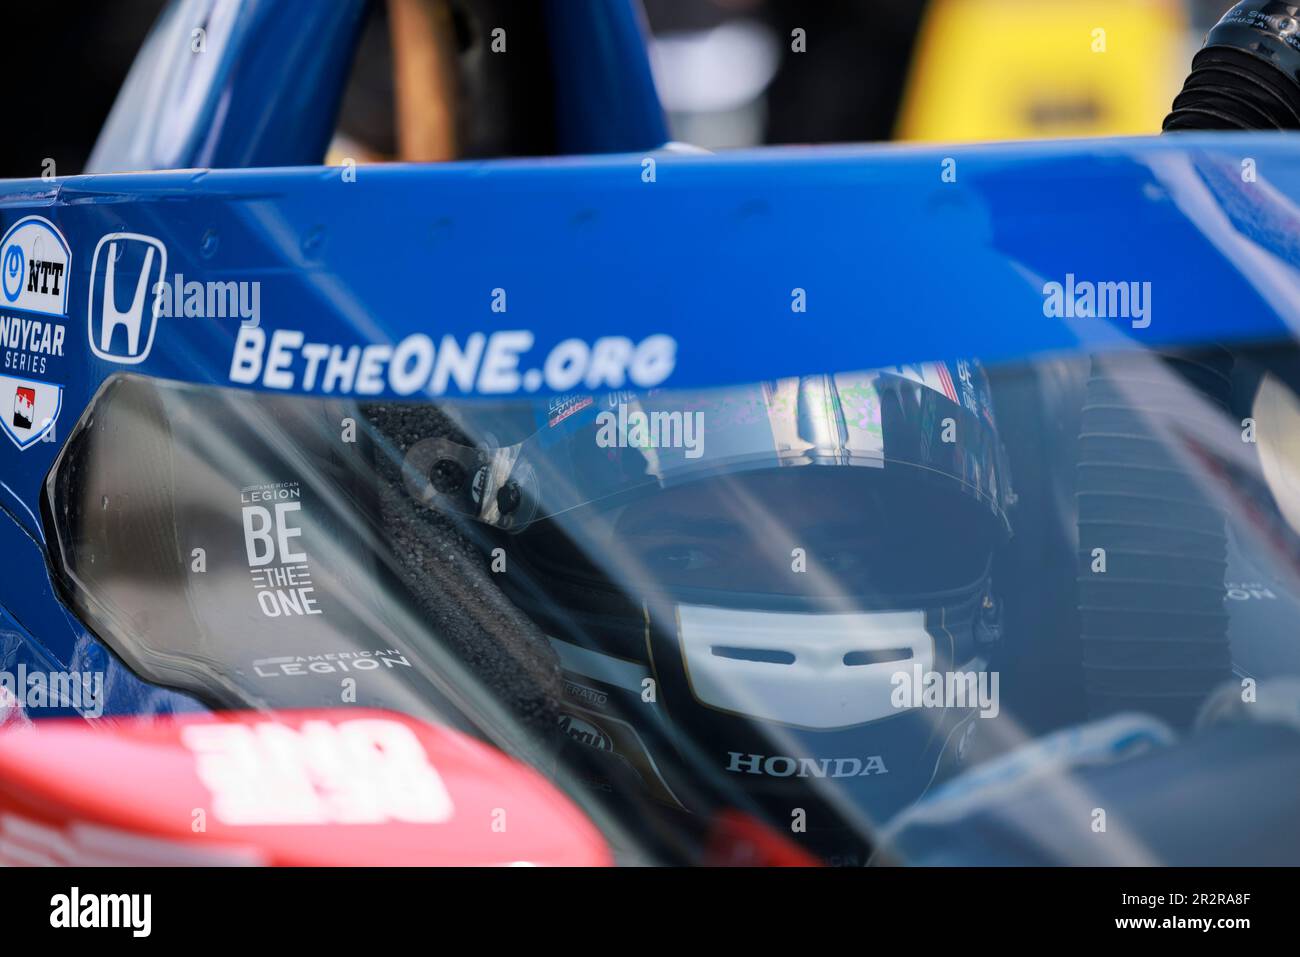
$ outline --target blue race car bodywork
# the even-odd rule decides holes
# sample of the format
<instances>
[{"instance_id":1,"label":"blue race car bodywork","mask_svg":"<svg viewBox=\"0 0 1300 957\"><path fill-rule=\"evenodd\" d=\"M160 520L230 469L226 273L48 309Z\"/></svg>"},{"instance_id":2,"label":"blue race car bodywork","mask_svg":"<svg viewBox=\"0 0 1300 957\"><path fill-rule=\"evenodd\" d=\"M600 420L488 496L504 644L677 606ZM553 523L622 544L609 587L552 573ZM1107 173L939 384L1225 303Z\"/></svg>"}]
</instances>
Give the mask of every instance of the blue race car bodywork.
<instances>
[{"instance_id":1,"label":"blue race car bodywork","mask_svg":"<svg viewBox=\"0 0 1300 957\"><path fill-rule=\"evenodd\" d=\"M563 369L534 382L529 376L573 338L592 346L609 337L672 345L639 385L696 387L799 374L827 361L863 368L975 354L992 361L1074 350L1285 338L1299 305L1287 279L1300 256L1293 244L1300 165L1285 137L1209 137L949 149L799 150L714 158L662 154L361 169L353 183L333 168L146 173L7 183L1 207L6 230L30 215L48 221L68 242L67 316L38 317L7 308L6 372L57 388L60 399L46 441L3 445L6 553L14 557L5 611L32 654L68 664L85 635L52 595L43 553L39 492L61 442L108 376L125 371L176 380L328 395L323 375L308 380L302 346L395 346L413 334L450 337L461 347L487 336L493 375L481 366L443 386L447 396L563 393L576 386L620 388L620 372ZM158 312L147 356L128 365L94 354L104 291L100 240L127 233L153 237L165 248L170 297L145 309ZM1043 316L1043 284L1067 276L1125 276L1138 264L1155 291L1152 324L1137 330L1099 319L1056 320ZM260 281L259 320L186 318L184 283L243 283ZM1236 174L1246 153L1267 173L1269 188L1246 188ZM359 395L407 397L383 371ZM43 349L32 321L62 326L61 349ZM231 369L241 338L259 366ZM492 311L493 289L509 289L509 312ZM951 155L960 173L956 184L942 182L943 163ZM790 312L794 289L807 291L808 313ZM23 371L26 354L41 358L40 373ZM647 157L656 162L655 182L642 181ZM268 376L271 349L287 363ZM132 289L119 277L121 302Z\"/></svg>"},{"instance_id":2,"label":"blue race car bodywork","mask_svg":"<svg viewBox=\"0 0 1300 957\"><path fill-rule=\"evenodd\" d=\"M321 167L363 3L215 5L204 52L183 70L164 69L194 11L176 3L149 42L84 176L0 183L0 258L6 300L0 303L0 410L19 397L36 411L0 445L0 548L7 557L0 612L4 669L104 671L104 714L154 714L205 708L189 694L144 682L79 621L55 587L44 502L46 482L64 444L106 384L121 373L257 392L376 400L413 398L498 399L637 388L701 388L808 374L827 368L868 369L977 355L986 362L1109 351L1289 339L1300 317L1300 155L1288 135L1212 135L936 148L787 149L715 156L684 155L667 146L633 7L613 1L586 5L553 2L559 157L431 164ZM1149 283L1145 316L1133 322L1050 314L1045 289L1104 279Z\"/></svg>"}]
</instances>

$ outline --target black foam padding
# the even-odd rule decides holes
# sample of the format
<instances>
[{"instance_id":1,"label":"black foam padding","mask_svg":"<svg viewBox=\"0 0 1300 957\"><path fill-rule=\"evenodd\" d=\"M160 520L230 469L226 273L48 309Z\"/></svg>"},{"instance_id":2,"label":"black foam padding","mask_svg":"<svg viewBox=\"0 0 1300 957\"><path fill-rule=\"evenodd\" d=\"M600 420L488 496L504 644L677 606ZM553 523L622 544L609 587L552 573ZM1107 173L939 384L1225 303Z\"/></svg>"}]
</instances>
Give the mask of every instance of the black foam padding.
<instances>
[{"instance_id":1,"label":"black foam padding","mask_svg":"<svg viewBox=\"0 0 1300 957\"><path fill-rule=\"evenodd\" d=\"M562 687L560 666L544 634L510 602L501 590L484 553L459 525L462 520L416 503L405 489L401 472L402 457L415 443L430 437L447 437L468 445L448 417L433 407L377 404L367 404L361 411L378 432L375 464L378 507L402 581L428 619L430 631L463 661L497 700L505 704L535 731L553 738L559 717L557 707Z\"/></svg>"}]
</instances>

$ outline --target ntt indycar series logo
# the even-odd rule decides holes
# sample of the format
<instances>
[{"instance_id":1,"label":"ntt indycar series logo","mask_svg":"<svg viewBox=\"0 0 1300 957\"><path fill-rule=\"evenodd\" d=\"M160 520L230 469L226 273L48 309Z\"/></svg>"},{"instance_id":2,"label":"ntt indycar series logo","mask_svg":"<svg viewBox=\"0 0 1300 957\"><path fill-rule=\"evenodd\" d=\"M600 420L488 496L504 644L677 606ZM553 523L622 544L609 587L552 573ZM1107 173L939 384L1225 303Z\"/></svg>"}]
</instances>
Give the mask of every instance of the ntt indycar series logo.
<instances>
[{"instance_id":1,"label":"ntt indycar series logo","mask_svg":"<svg viewBox=\"0 0 1300 957\"><path fill-rule=\"evenodd\" d=\"M346 345L308 340L301 330L278 329L269 334L261 327L241 326L238 331L229 372L230 382L247 385L259 384L266 389L338 394L379 395L388 392L401 396L417 394L509 394L523 391L621 388L627 384L646 389L660 384L673 372L677 343L671 336L656 334L635 343L626 337L601 337L592 342L571 338L558 343L538 362L529 360L536 339L531 331L513 330L470 334L462 340L447 334L438 342L424 333L411 334L395 344Z\"/></svg>"},{"instance_id":2,"label":"ntt indycar series logo","mask_svg":"<svg viewBox=\"0 0 1300 957\"><path fill-rule=\"evenodd\" d=\"M5 306L29 312L55 316L67 316L67 282L69 273L70 253L66 240L52 223L40 216L29 216L20 220L11 227L0 241L0 288Z\"/></svg>"},{"instance_id":3,"label":"ntt indycar series logo","mask_svg":"<svg viewBox=\"0 0 1300 957\"><path fill-rule=\"evenodd\" d=\"M19 450L26 450L41 442L56 442L55 424L62 406L63 385L45 377L56 374L64 355L71 263L69 245L54 223L39 216L27 216L14 223L0 239L0 431L4 431Z\"/></svg>"}]
</instances>

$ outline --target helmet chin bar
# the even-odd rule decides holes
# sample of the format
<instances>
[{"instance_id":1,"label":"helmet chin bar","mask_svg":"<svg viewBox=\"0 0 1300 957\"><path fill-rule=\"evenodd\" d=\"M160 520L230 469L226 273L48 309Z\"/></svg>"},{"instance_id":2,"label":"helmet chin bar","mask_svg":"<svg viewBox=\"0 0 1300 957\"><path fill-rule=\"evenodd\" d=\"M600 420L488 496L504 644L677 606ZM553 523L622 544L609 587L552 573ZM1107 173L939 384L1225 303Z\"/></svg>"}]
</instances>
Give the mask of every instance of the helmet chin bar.
<instances>
[{"instance_id":1,"label":"helmet chin bar","mask_svg":"<svg viewBox=\"0 0 1300 957\"><path fill-rule=\"evenodd\" d=\"M507 531L522 529L536 516L538 499L536 475L530 466L520 460L523 444L506 447L472 447L459 444L442 437L432 437L418 442L409 449L401 463L404 487L416 502L434 510L463 516Z\"/></svg>"},{"instance_id":2,"label":"helmet chin bar","mask_svg":"<svg viewBox=\"0 0 1300 957\"><path fill-rule=\"evenodd\" d=\"M678 638L691 689L697 701L704 706L757 719L819 730L860 724L892 716L891 683L894 673L917 664L929 673L935 664L935 640L927 630L925 610L810 615L785 612L749 611L683 604L677 607Z\"/></svg>"}]
</instances>

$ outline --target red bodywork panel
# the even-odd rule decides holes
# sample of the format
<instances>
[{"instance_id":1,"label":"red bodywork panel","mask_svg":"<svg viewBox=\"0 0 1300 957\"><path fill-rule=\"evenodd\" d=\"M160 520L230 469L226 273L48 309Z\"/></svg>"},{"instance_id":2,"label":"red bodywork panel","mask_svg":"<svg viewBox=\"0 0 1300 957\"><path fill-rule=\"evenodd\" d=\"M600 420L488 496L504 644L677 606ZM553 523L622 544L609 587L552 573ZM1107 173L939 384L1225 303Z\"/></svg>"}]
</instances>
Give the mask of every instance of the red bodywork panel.
<instances>
[{"instance_id":1,"label":"red bodywork panel","mask_svg":"<svg viewBox=\"0 0 1300 957\"><path fill-rule=\"evenodd\" d=\"M166 865L170 864L486 866L519 864L597 866L613 863L603 837L575 805L534 770L460 733L383 710L330 710L273 713L247 712L88 724L80 719L52 720L0 734L0 864Z\"/></svg>"}]
</instances>

